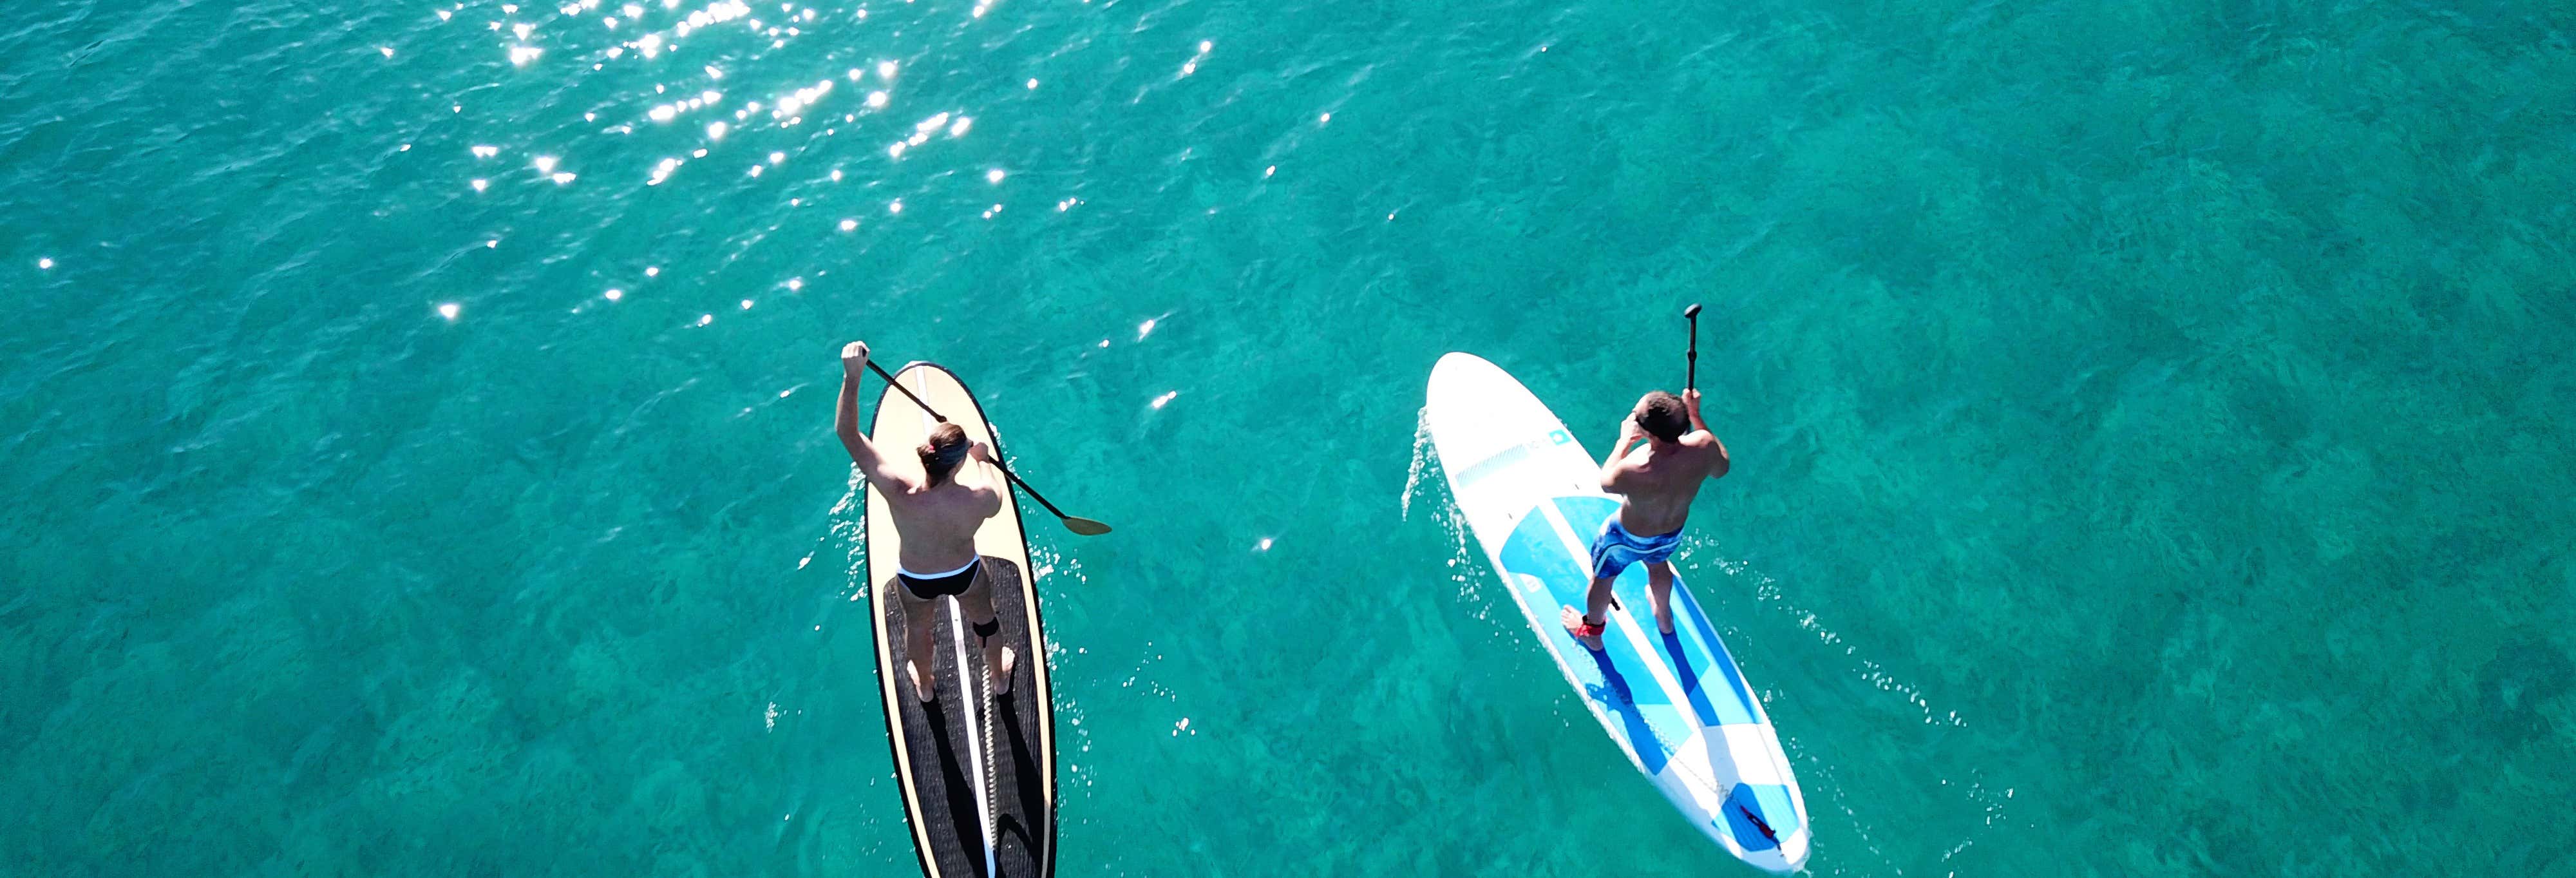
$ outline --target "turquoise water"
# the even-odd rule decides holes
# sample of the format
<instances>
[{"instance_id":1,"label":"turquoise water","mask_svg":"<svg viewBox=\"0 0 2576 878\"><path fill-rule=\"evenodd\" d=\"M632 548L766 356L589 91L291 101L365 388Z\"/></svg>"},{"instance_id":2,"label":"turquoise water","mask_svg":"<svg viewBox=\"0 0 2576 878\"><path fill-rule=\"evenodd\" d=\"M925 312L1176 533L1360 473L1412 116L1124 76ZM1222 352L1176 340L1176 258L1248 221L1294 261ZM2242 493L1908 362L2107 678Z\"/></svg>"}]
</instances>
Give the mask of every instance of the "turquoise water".
<instances>
[{"instance_id":1,"label":"turquoise water","mask_svg":"<svg viewBox=\"0 0 2576 878\"><path fill-rule=\"evenodd\" d=\"M1035 520L1065 756L1066 875L1744 875L1624 767L1463 539L1415 430L1424 378L1440 352L1470 349L1515 372L1597 447L1636 394L1681 376L1679 305L1705 301L1699 373L1736 470L1701 501L1681 567L1726 631L1797 761L1823 875L2576 874L2576 514L2575 8L2564 4L2016 3L1578 5L1017 0L666 6L24 0L0 6L0 584L0 875L899 875L914 871L881 731L843 455L827 432L840 341L949 364L978 389L1024 471L1067 509L1120 527L1087 541Z\"/></svg>"}]
</instances>

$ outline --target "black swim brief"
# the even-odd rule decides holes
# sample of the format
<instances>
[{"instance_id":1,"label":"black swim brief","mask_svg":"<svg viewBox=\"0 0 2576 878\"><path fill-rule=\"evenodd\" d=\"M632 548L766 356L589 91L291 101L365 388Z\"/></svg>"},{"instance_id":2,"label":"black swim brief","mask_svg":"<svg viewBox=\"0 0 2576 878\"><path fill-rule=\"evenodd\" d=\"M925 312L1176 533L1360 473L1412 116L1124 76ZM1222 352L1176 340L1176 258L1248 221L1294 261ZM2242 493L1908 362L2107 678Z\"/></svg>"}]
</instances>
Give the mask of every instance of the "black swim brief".
<instances>
[{"instance_id":1,"label":"black swim brief","mask_svg":"<svg viewBox=\"0 0 2576 878\"><path fill-rule=\"evenodd\" d=\"M917 574L899 566L897 578L916 599L928 601L944 597L961 595L966 592L979 572L981 560L980 555L959 568L939 574Z\"/></svg>"}]
</instances>

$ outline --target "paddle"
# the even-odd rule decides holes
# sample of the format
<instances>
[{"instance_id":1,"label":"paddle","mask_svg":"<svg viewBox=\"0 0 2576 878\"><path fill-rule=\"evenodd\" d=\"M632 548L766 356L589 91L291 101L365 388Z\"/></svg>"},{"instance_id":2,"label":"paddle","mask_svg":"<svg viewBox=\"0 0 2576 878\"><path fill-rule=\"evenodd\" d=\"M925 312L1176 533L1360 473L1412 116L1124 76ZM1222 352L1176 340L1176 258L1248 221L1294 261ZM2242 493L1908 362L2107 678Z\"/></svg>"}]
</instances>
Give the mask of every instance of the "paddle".
<instances>
[{"instance_id":1,"label":"paddle","mask_svg":"<svg viewBox=\"0 0 2576 878\"><path fill-rule=\"evenodd\" d=\"M1696 339L1696 319L1701 309L1701 305L1695 303L1686 307L1681 314L1689 321L1690 333L1689 349L1687 353L1688 367L1686 389L1695 389Z\"/></svg>"},{"instance_id":2,"label":"paddle","mask_svg":"<svg viewBox=\"0 0 2576 878\"><path fill-rule=\"evenodd\" d=\"M1070 515L1057 508L1001 461L997 452L993 462L1009 480L1059 518L1067 529L1079 535L1091 536L1109 533L1112 527L1100 521ZM947 419L898 381L873 359L867 363L872 370L940 423L947 423Z\"/></svg>"}]
</instances>

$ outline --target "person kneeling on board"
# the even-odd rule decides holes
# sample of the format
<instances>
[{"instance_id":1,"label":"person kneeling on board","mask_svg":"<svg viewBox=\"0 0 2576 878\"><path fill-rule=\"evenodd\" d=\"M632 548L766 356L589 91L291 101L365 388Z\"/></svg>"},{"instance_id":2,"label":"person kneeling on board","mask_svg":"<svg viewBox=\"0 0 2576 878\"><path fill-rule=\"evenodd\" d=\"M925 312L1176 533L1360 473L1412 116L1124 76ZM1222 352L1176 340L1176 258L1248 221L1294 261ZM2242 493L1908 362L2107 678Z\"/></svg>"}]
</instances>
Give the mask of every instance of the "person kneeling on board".
<instances>
[{"instance_id":1,"label":"person kneeling on board","mask_svg":"<svg viewBox=\"0 0 2576 878\"><path fill-rule=\"evenodd\" d=\"M906 623L907 672L921 701L934 701L933 634L940 597L956 596L964 622L983 646L996 693L1008 692L1015 659L1012 649L992 639L1001 629L975 537L983 522L1004 509L1002 481L992 469L993 451L983 442L970 442L963 430L953 423L940 423L916 450L917 461L887 460L857 425L857 389L868 369L868 345L853 340L841 351L845 375L837 407L835 431L869 484L883 495L901 543L897 577Z\"/></svg>"},{"instance_id":2,"label":"person kneeling on board","mask_svg":"<svg viewBox=\"0 0 2576 878\"><path fill-rule=\"evenodd\" d=\"M1653 614L1661 634L1672 634L1674 622L1669 605L1674 573L1668 559L1676 549L1693 500L1704 482L1724 476L1730 467L1727 451L1702 420L1699 394L1694 388L1677 397L1661 390L1644 395L1621 426L1620 437L1609 453L1602 468L1601 488L1621 498L1619 513L1606 520L1590 549L1592 576L1585 609L1562 607L1562 622L1573 637L1589 649L1601 651L1607 611L1614 603L1612 583L1629 565L1642 562L1648 571ZM1643 438L1647 445L1632 456L1629 449Z\"/></svg>"}]
</instances>

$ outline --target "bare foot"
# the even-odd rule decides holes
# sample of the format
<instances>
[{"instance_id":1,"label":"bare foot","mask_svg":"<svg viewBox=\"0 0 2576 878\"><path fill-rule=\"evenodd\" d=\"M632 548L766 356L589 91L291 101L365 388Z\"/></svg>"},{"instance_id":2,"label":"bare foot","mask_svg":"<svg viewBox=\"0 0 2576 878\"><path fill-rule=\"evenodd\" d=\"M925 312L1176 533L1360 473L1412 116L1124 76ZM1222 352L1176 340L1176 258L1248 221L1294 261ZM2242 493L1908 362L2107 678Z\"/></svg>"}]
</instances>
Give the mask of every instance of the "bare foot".
<instances>
[{"instance_id":1,"label":"bare foot","mask_svg":"<svg viewBox=\"0 0 2576 878\"><path fill-rule=\"evenodd\" d=\"M915 687L917 697L920 703L929 704L935 701L935 692L932 681L926 677L915 662L907 660L905 665L907 673Z\"/></svg>"},{"instance_id":2,"label":"bare foot","mask_svg":"<svg viewBox=\"0 0 2576 878\"><path fill-rule=\"evenodd\" d=\"M994 691L998 694L1008 694L1016 665L1014 651L1006 646L1000 648L1000 659L998 663L988 663L988 667L992 671Z\"/></svg>"},{"instance_id":3,"label":"bare foot","mask_svg":"<svg viewBox=\"0 0 2576 878\"><path fill-rule=\"evenodd\" d=\"M1583 613L1570 606L1564 606L1561 611L1561 621L1571 637L1591 651L1603 651L1602 624L1589 621Z\"/></svg>"},{"instance_id":4,"label":"bare foot","mask_svg":"<svg viewBox=\"0 0 2576 878\"><path fill-rule=\"evenodd\" d=\"M1666 635L1673 635L1675 631L1674 623L1669 604L1655 608L1654 616L1661 634Z\"/></svg>"}]
</instances>

